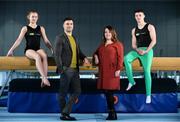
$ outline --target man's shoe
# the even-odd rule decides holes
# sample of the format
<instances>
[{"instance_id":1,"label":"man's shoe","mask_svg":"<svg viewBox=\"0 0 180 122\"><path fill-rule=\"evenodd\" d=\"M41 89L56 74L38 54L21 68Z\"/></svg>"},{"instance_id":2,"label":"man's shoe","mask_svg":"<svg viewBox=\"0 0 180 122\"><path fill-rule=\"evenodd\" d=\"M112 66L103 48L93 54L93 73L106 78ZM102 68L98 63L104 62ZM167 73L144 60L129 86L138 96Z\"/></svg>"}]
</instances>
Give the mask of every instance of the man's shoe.
<instances>
[{"instance_id":1,"label":"man's shoe","mask_svg":"<svg viewBox=\"0 0 180 122\"><path fill-rule=\"evenodd\" d=\"M75 117L71 117L71 116L67 114L63 114L63 116L62 114L60 118L61 120L72 121L76 121L76 118Z\"/></svg>"}]
</instances>

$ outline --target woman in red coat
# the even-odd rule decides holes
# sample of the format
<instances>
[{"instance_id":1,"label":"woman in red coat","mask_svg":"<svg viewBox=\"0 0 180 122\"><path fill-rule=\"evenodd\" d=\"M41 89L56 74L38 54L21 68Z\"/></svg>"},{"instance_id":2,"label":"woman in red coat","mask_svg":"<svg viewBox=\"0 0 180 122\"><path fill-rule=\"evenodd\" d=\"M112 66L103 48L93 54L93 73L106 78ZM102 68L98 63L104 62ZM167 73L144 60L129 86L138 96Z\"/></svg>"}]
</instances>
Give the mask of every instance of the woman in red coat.
<instances>
[{"instance_id":1,"label":"woman in red coat","mask_svg":"<svg viewBox=\"0 0 180 122\"><path fill-rule=\"evenodd\" d=\"M116 90L120 90L120 71L122 70L123 66L123 47L122 43L118 40L116 32L113 27L109 26L106 26L103 33L103 43L101 44L100 45L94 54L95 64L98 64L99 70L99 80L97 84L97 88L105 91L106 101L107 99L108 113L109 113L107 118L105 119L108 120L117 120L117 116L114 107L114 102L113 91Z\"/></svg>"}]
</instances>

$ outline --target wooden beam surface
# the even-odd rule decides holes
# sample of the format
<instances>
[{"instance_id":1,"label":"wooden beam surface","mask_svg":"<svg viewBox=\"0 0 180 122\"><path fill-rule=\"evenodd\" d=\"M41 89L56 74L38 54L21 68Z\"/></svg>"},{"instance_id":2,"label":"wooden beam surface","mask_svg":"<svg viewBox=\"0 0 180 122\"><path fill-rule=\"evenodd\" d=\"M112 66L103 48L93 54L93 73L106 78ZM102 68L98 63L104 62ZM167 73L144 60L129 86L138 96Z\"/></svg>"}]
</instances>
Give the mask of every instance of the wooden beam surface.
<instances>
[{"instance_id":1,"label":"wooden beam surface","mask_svg":"<svg viewBox=\"0 0 180 122\"><path fill-rule=\"evenodd\" d=\"M20 56L19 58L18 56L12 57L0 56L0 70L36 70L35 63L35 61L33 60L31 60L26 57ZM154 57L153 60L152 66L152 70L157 71L157 70L170 71L176 71L180 70L180 58L178 57ZM53 57L49 57L48 60L48 70L56 70L56 65ZM142 71L142 66L139 60L135 60L132 64L133 70ZM80 70L97 70L97 67L93 66L80 66ZM89 59L91 59L90 57Z\"/></svg>"}]
</instances>

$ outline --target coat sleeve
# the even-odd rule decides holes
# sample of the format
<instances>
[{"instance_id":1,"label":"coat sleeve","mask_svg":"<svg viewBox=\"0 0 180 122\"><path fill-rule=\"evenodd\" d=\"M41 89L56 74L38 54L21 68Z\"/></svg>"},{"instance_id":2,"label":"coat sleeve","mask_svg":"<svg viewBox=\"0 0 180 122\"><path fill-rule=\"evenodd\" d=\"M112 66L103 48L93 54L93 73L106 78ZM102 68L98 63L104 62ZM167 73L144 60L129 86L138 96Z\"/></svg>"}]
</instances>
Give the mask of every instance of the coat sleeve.
<instances>
[{"instance_id":1,"label":"coat sleeve","mask_svg":"<svg viewBox=\"0 0 180 122\"><path fill-rule=\"evenodd\" d=\"M86 58L85 54L83 53L82 52L78 44L79 56L80 60L82 60L83 62L84 58Z\"/></svg>"},{"instance_id":2,"label":"coat sleeve","mask_svg":"<svg viewBox=\"0 0 180 122\"><path fill-rule=\"evenodd\" d=\"M124 53L124 49L122 43L118 42L117 45L117 66L116 70L122 70L123 69L123 65Z\"/></svg>"},{"instance_id":3,"label":"coat sleeve","mask_svg":"<svg viewBox=\"0 0 180 122\"><path fill-rule=\"evenodd\" d=\"M57 70L59 74L61 72L63 68L62 67L62 60L61 56L62 50L62 42L63 42L61 38L59 37L61 36L56 36L54 48L54 56L57 67Z\"/></svg>"}]
</instances>

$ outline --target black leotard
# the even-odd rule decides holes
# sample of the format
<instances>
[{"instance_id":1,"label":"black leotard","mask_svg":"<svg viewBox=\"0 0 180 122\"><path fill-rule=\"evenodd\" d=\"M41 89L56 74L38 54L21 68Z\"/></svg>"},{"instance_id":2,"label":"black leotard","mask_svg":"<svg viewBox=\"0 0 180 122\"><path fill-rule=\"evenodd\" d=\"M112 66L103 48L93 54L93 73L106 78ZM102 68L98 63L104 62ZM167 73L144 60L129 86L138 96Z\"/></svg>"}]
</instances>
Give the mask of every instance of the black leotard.
<instances>
[{"instance_id":1,"label":"black leotard","mask_svg":"<svg viewBox=\"0 0 180 122\"><path fill-rule=\"evenodd\" d=\"M41 35L41 30L39 25L35 28L33 28L27 25L26 28L27 26L27 31L25 35L26 43L26 47L24 52L26 52L26 50L31 49L36 51L40 49L40 45Z\"/></svg>"}]
</instances>

